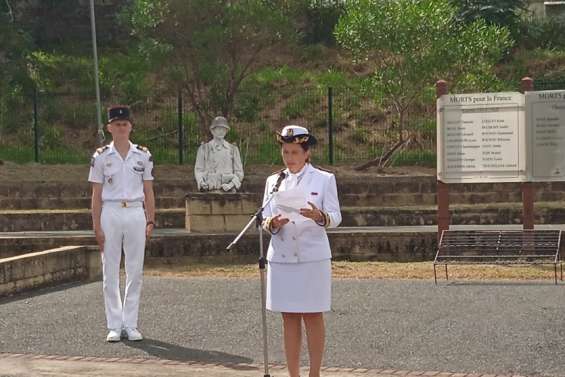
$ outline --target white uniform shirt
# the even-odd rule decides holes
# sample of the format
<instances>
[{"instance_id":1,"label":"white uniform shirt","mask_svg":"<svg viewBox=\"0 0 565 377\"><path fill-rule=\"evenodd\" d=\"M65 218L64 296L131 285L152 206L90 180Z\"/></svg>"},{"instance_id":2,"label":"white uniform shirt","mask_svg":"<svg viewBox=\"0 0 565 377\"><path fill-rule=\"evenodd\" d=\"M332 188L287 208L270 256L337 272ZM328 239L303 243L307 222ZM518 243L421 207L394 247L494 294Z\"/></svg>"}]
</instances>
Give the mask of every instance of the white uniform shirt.
<instances>
[{"instance_id":1,"label":"white uniform shirt","mask_svg":"<svg viewBox=\"0 0 565 377\"><path fill-rule=\"evenodd\" d=\"M152 172L153 166L152 156L146 148L142 148L130 142L130 148L124 160L114 146L113 142L107 146L99 149L94 153L91 161L91 165L88 182L98 183L102 183L102 201L125 201L132 202L144 200L143 180L153 180Z\"/></svg>"},{"instance_id":2,"label":"white uniform shirt","mask_svg":"<svg viewBox=\"0 0 565 377\"><path fill-rule=\"evenodd\" d=\"M290 222L283 226L277 233L272 235L267 254L267 260L277 263L295 263L325 260L331 258L331 251L325 227L317 224L311 219L297 224ZM342 222L335 177L333 174L315 168L307 163L302 171L292 175L287 168L284 172L287 177L282 181L279 191L284 191L295 187L302 188L306 193L309 201L313 203L321 210L329 215L330 222L327 227L332 228L338 226ZM274 174L269 177L266 183L263 204L267 201L272 190L280 174ZM272 201L264 208L263 217L271 217L274 212L274 206Z\"/></svg>"}]
</instances>

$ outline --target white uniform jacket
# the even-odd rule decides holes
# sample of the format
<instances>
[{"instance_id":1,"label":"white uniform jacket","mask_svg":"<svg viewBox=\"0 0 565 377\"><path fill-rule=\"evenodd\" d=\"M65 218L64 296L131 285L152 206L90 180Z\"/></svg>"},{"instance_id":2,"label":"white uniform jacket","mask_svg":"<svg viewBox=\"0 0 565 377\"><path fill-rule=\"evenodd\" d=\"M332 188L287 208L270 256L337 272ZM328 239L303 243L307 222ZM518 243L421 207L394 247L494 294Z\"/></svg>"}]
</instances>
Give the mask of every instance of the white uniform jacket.
<instances>
[{"instance_id":1,"label":"white uniform jacket","mask_svg":"<svg viewBox=\"0 0 565 377\"><path fill-rule=\"evenodd\" d=\"M143 180L153 180L152 172L153 166L153 160L147 148L139 147L135 144L130 143L129 151L125 161L119 154L112 143L97 150L92 157L88 182L98 183L102 183L102 201L135 201L144 202Z\"/></svg>"},{"instance_id":2,"label":"white uniform jacket","mask_svg":"<svg viewBox=\"0 0 565 377\"><path fill-rule=\"evenodd\" d=\"M297 187L301 188L307 193L308 201L312 202L321 210L328 214L329 222L325 227L318 224L311 220L305 221L298 224L290 222L285 225L276 233L272 234L267 254L267 261L278 263L295 263L317 261L331 259L331 251L325 228L337 227L342 220L337 192L335 176L331 173L320 170L307 163L303 175ZM280 175L274 174L267 178L263 201L263 205L268 199ZM274 206L272 201L264 208L263 215L265 219L274 215ZM280 186L279 191L285 191L285 177ZM288 168L284 172L288 178Z\"/></svg>"}]
</instances>

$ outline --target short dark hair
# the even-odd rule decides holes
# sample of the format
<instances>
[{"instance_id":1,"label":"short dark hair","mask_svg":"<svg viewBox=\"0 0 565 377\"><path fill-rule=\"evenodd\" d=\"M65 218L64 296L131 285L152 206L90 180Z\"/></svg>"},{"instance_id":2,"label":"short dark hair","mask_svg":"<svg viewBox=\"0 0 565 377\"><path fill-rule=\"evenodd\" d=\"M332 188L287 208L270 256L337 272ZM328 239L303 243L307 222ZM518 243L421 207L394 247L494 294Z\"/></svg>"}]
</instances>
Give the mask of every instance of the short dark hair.
<instances>
[{"instance_id":1,"label":"short dark hair","mask_svg":"<svg viewBox=\"0 0 565 377\"><path fill-rule=\"evenodd\" d=\"M311 145L307 143L303 143L299 144L305 152L309 151Z\"/></svg>"}]
</instances>

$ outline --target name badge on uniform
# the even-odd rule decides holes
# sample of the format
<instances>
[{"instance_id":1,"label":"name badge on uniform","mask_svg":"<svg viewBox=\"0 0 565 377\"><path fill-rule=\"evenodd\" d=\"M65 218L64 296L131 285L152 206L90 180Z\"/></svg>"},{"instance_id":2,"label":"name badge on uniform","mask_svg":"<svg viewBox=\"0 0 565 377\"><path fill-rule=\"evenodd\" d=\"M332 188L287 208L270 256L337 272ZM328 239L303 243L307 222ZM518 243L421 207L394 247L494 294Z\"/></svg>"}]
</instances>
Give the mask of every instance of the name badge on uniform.
<instances>
[{"instance_id":1,"label":"name badge on uniform","mask_svg":"<svg viewBox=\"0 0 565 377\"><path fill-rule=\"evenodd\" d=\"M318 194L318 192L311 192L312 197L313 196L317 196Z\"/></svg>"},{"instance_id":2,"label":"name badge on uniform","mask_svg":"<svg viewBox=\"0 0 565 377\"><path fill-rule=\"evenodd\" d=\"M133 168L136 172L144 172L145 168L143 167L137 167L137 166Z\"/></svg>"}]
</instances>

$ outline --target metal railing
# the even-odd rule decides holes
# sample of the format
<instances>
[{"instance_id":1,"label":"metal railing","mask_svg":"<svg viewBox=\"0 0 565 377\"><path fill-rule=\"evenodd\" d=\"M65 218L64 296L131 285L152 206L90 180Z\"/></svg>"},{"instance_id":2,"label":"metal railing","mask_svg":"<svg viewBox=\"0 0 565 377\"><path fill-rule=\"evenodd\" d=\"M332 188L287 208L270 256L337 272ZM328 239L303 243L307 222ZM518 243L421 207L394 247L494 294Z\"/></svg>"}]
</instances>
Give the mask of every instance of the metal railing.
<instances>
[{"instance_id":1,"label":"metal railing","mask_svg":"<svg viewBox=\"0 0 565 377\"><path fill-rule=\"evenodd\" d=\"M376 158L400 138L412 133L416 144L398 154L398 161L411 163L425 161L433 165L435 158L435 106L432 102L409 111L404 125L400 126L394 115L380 108L373 99L352 89L343 88L305 88L299 92L278 90L266 95L262 93L240 92L230 120L231 129L226 138L239 146L244 163L280 164L280 152L273 133L287 124L298 124L308 127L318 138L319 144L313 151L313 158L319 162L327 163L356 162ZM45 163L86 163L96 146L94 99L67 94L39 93L37 95L13 97L8 101L0 99L0 159L22 162L35 161ZM147 145L160 163L194 163L196 151L202 140L198 118L181 94L132 106L135 122L132 138L135 142Z\"/></svg>"}]
</instances>

